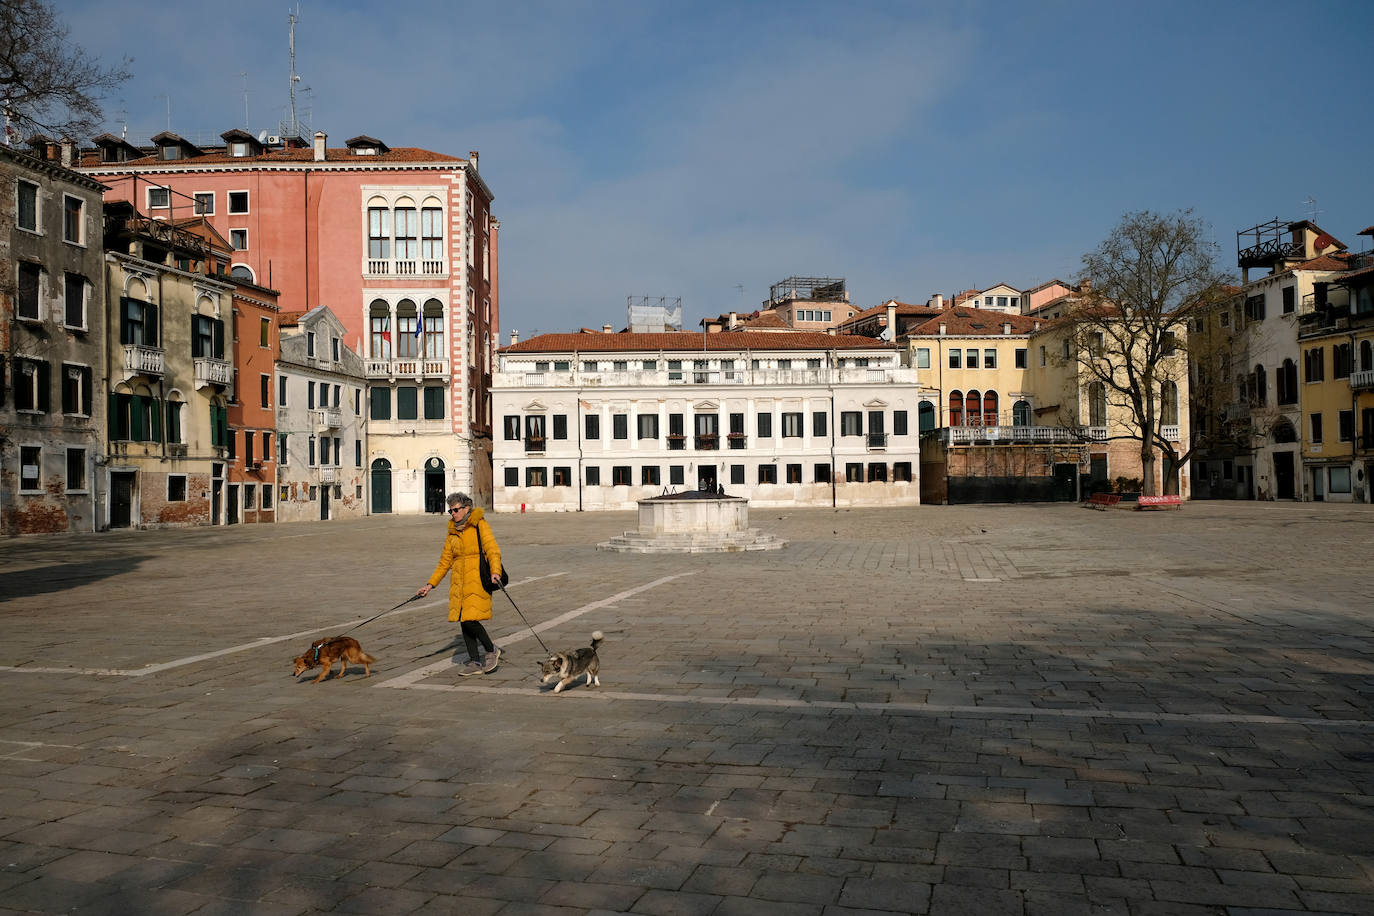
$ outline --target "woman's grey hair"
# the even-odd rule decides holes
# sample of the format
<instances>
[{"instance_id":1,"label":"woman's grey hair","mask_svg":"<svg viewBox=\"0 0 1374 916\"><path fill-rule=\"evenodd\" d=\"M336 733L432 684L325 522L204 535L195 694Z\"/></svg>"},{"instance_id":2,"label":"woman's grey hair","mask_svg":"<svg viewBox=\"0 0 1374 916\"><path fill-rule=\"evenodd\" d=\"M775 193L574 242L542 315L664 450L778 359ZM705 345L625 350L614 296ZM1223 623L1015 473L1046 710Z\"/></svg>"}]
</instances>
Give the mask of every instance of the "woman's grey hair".
<instances>
[{"instance_id":1,"label":"woman's grey hair","mask_svg":"<svg viewBox=\"0 0 1374 916\"><path fill-rule=\"evenodd\" d=\"M465 507L469 508L474 505L474 501L468 494L461 492L452 492L447 497L447 506L450 508Z\"/></svg>"}]
</instances>

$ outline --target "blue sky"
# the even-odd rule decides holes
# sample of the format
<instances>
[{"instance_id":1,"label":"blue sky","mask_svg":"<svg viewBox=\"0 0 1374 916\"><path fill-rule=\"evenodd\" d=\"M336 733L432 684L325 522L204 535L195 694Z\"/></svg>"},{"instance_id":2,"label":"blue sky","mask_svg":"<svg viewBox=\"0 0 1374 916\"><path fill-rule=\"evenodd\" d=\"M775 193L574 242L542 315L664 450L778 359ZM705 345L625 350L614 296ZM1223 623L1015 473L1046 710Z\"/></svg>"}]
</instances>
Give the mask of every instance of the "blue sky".
<instances>
[{"instance_id":1,"label":"blue sky","mask_svg":"<svg viewBox=\"0 0 1374 916\"><path fill-rule=\"evenodd\" d=\"M1236 231L1266 220L1311 218L1356 251L1370 247L1356 232L1374 223L1368 39L1374 32L1374 2L1334 0L1315 10L1289 2L669 3L456 3L413 0L408 4L302 3L296 35L299 106L336 146L357 133L461 156L476 149L500 219L502 326L529 334L624 323L626 296L682 296L687 327L709 314L757 308L771 284L791 275L844 277L858 306L1006 283L1022 288L1077 274L1081 260L1128 211L1191 208L1212 227L1223 264L1233 268ZM107 101L108 127L118 133L121 108L136 143L168 127L185 137L209 141L243 121L246 71L249 128L274 131L287 106L287 5L256 0L225 3L68 0L58 3L78 44L108 60L132 56L134 78Z\"/></svg>"}]
</instances>

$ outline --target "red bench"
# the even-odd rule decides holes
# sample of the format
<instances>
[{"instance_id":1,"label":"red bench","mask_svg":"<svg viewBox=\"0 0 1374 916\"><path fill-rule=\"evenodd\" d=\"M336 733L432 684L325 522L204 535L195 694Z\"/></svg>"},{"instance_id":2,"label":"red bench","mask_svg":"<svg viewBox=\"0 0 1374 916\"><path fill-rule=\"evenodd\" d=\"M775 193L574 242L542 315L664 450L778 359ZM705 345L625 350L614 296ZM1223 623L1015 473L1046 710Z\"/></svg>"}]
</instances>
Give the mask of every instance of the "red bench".
<instances>
[{"instance_id":1,"label":"red bench","mask_svg":"<svg viewBox=\"0 0 1374 916\"><path fill-rule=\"evenodd\" d=\"M1085 503L1086 507L1103 510L1116 506L1120 502L1121 496L1118 494L1103 492L1099 492L1091 495Z\"/></svg>"},{"instance_id":2,"label":"red bench","mask_svg":"<svg viewBox=\"0 0 1374 916\"><path fill-rule=\"evenodd\" d=\"M1143 495L1139 497L1136 510L1154 509L1181 508L1181 497L1177 495L1167 495L1147 496Z\"/></svg>"}]
</instances>

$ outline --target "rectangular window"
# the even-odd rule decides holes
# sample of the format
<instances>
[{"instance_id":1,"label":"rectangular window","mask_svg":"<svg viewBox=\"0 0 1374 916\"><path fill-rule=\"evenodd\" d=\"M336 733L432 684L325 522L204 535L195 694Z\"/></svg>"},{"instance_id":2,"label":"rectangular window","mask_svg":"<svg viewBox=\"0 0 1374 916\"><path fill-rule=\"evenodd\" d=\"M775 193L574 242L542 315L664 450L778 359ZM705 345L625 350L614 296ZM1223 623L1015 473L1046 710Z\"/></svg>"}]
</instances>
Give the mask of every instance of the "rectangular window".
<instances>
[{"instance_id":1,"label":"rectangular window","mask_svg":"<svg viewBox=\"0 0 1374 916\"><path fill-rule=\"evenodd\" d=\"M425 260L443 260L443 227L442 212L441 208L426 207L421 210L421 258Z\"/></svg>"},{"instance_id":2,"label":"rectangular window","mask_svg":"<svg viewBox=\"0 0 1374 916\"><path fill-rule=\"evenodd\" d=\"M918 348L916 352L916 367L924 369L930 368L930 348Z\"/></svg>"},{"instance_id":3,"label":"rectangular window","mask_svg":"<svg viewBox=\"0 0 1374 916\"><path fill-rule=\"evenodd\" d=\"M826 412L822 411L815 411L813 414L813 436L818 437L823 437L827 435L828 418Z\"/></svg>"},{"instance_id":4,"label":"rectangular window","mask_svg":"<svg viewBox=\"0 0 1374 916\"><path fill-rule=\"evenodd\" d=\"M64 325L69 328L76 329L86 329L86 285L85 278L80 275L69 272L65 274L64 287Z\"/></svg>"},{"instance_id":5,"label":"rectangular window","mask_svg":"<svg viewBox=\"0 0 1374 916\"><path fill-rule=\"evenodd\" d=\"M1245 301L1245 315L1248 320L1255 321L1263 320L1265 317L1265 298L1263 294L1248 297Z\"/></svg>"},{"instance_id":6,"label":"rectangular window","mask_svg":"<svg viewBox=\"0 0 1374 916\"><path fill-rule=\"evenodd\" d=\"M1324 348L1307 349L1304 353L1305 382L1316 382L1324 380Z\"/></svg>"},{"instance_id":7,"label":"rectangular window","mask_svg":"<svg viewBox=\"0 0 1374 916\"><path fill-rule=\"evenodd\" d=\"M84 240L84 201L79 198L64 195L64 208L63 237L65 241L76 244L82 244Z\"/></svg>"},{"instance_id":8,"label":"rectangular window","mask_svg":"<svg viewBox=\"0 0 1374 916\"><path fill-rule=\"evenodd\" d=\"M27 181L19 180L17 184L17 226L22 229L33 232L38 232L38 186Z\"/></svg>"},{"instance_id":9,"label":"rectangular window","mask_svg":"<svg viewBox=\"0 0 1374 916\"><path fill-rule=\"evenodd\" d=\"M395 244L396 258L402 260L411 260L417 258L418 254L417 229L418 231L416 209L412 207L399 207L394 210L395 230Z\"/></svg>"},{"instance_id":10,"label":"rectangular window","mask_svg":"<svg viewBox=\"0 0 1374 916\"><path fill-rule=\"evenodd\" d=\"M280 376L278 379L278 407L284 407L288 406L287 397L287 376Z\"/></svg>"},{"instance_id":11,"label":"rectangular window","mask_svg":"<svg viewBox=\"0 0 1374 916\"><path fill-rule=\"evenodd\" d=\"M777 484L777 466L772 464L763 464L758 466L758 484Z\"/></svg>"},{"instance_id":12,"label":"rectangular window","mask_svg":"<svg viewBox=\"0 0 1374 916\"><path fill-rule=\"evenodd\" d=\"M978 368L979 352L977 349L968 349L966 352L966 368L970 369L974 369Z\"/></svg>"},{"instance_id":13,"label":"rectangular window","mask_svg":"<svg viewBox=\"0 0 1374 916\"><path fill-rule=\"evenodd\" d=\"M1295 294L1295 287L1289 286L1282 289L1282 314L1289 314L1294 312L1296 303Z\"/></svg>"},{"instance_id":14,"label":"rectangular window","mask_svg":"<svg viewBox=\"0 0 1374 916\"><path fill-rule=\"evenodd\" d=\"M20 358L15 358L12 363L15 410L47 413L50 407L49 397L50 373L49 364L45 361Z\"/></svg>"},{"instance_id":15,"label":"rectangular window","mask_svg":"<svg viewBox=\"0 0 1374 916\"><path fill-rule=\"evenodd\" d=\"M446 388L438 386L426 386L424 390L424 420L443 420L445 415L445 400Z\"/></svg>"},{"instance_id":16,"label":"rectangular window","mask_svg":"<svg viewBox=\"0 0 1374 916\"><path fill-rule=\"evenodd\" d=\"M628 438L628 414L615 414L612 416L613 434L613 439L618 440L624 440Z\"/></svg>"},{"instance_id":17,"label":"rectangular window","mask_svg":"<svg viewBox=\"0 0 1374 916\"><path fill-rule=\"evenodd\" d=\"M847 463L845 467L845 481L852 483L864 481L864 472L862 463Z\"/></svg>"},{"instance_id":18,"label":"rectangular window","mask_svg":"<svg viewBox=\"0 0 1374 916\"><path fill-rule=\"evenodd\" d=\"M271 461L271 449L272 437L270 433L266 432L261 432L261 447L262 457L264 461Z\"/></svg>"},{"instance_id":19,"label":"rectangular window","mask_svg":"<svg viewBox=\"0 0 1374 916\"><path fill-rule=\"evenodd\" d=\"M641 440L648 439L655 440L659 438L659 416L656 414L641 414L637 416L637 438ZM658 483L655 479L654 483Z\"/></svg>"},{"instance_id":20,"label":"rectangular window","mask_svg":"<svg viewBox=\"0 0 1374 916\"><path fill-rule=\"evenodd\" d=\"M830 466L828 463L816 463L814 467L813 481L817 483L829 483L831 479Z\"/></svg>"},{"instance_id":21,"label":"rectangular window","mask_svg":"<svg viewBox=\"0 0 1374 916\"><path fill-rule=\"evenodd\" d=\"M1014 355L1014 367L1020 369L1024 369L1028 367L1027 356L1027 348L1016 348Z\"/></svg>"},{"instance_id":22,"label":"rectangular window","mask_svg":"<svg viewBox=\"0 0 1374 916\"><path fill-rule=\"evenodd\" d=\"M192 358L211 358L222 359L224 351L224 322L220 320L201 315L192 315Z\"/></svg>"},{"instance_id":23,"label":"rectangular window","mask_svg":"<svg viewBox=\"0 0 1374 916\"><path fill-rule=\"evenodd\" d=\"M786 464L786 482L790 484L797 484L802 483L802 465L798 463L796 464Z\"/></svg>"},{"instance_id":24,"label":"rectangular window","mask_svg":"<svg viewBox=\"0 0 1374 916\"><path fill-rule=\"evenodd\" d=\"M316 405L315 385L314 381L306 380L307 404L307 409L313 410Z\"/></svg>"},{"instance_id":25,"label":"rectangular window","mask_svg":"<svg viewBox=\"0 0 1374 916\"><path fill-rule=\"evenodd\" d=\"M571 466L553 467L552 485L555 487L567 487L571 486Z\"/></svg>"},{"instance_id":26,"label":"rectangular window","mask_svg":"<svg viewBox=\"0 0 1374 916\"><path fill-rule=\"evenodd\" d=\"M526 467L526 479L525 483L526 487L543 487L547 486L546 471L545 467Z\"/></svg>"},{"instance_id":27,"label":"rectangular window","mask_svg":"<svg viewBox=\"0 0 1374 916\"><path fill-rule=\"evenodd\" d=\"M166 187L149 187L146 193L148 209L167 209L170 205L170 189Z\"/></svg>"},{"instance_id":28,"label":"rectangular window","mask_svg":"<svg viewBox=\"0 0 1374 916\"><path fill-rule=\"evenodd\" d=\"M260 348L270 348L270 332L271 322L269 318L264 317L260 318L259 341Z\"/></svg>"},{"instance_id":29,"label":"rectangular window","mask_svg":"<svg viewBox=\"0 0 1374 916\"><path fill-rule=\"evenodd\" d=\"M418 389L414 386L398 386L396 390L397 398L397 420L413 420L418 419Z\"/></svg>"},{"instance_id":30,"label":"rectangular window","mask_svg":"<svg viewBox=\"0 0 1374 916\"><path fill-rule=\"evenodd\" d=\"M39 491L41 482L41 472L40 468L41 452L39 448L34 446L21 446L19 450L20 456L20 491Z\"/></svg>"},{"instance_id":31,"label":"rectangular window","mask_svg":"<svg viewBox=\"0 0 1374 916\"><path fill-rule=\"evenodd\" d=\"M391 392L389 388L381 387L372 387L370 391L370 420L391 420Z\"/></svg>"},{"instance_id":32,"label":"rectangular window","mask_svg":"<svg viewBox=\"0 0 1374 916\"><path fill-rule=\"evenodd\" d=\"M228 192L228 212L231 214L245 214L249 213L249 192L245 190L241 191L232 191Z\"/></svg>"},{"instance_id":33,"label":"rectangular window","mask_svg":"<svg viewBox=\"0 0 1374 916\"><path fill-rule=\"evenodd\" d=\"M1352 370L1351 347L1350 343L1333 344L1333 379L1349 378Z\"/></svg>"},{"instance_id":34,"label":"rectangular window","mask_svg":"<svg viewBox=\"0 0 1374 916\"><path fill-rule=\"evenodd\" d=\"M682 380L682 362L679 360L668 360L668 377L669 381L678 381Z\"/></svg>"},{"instance_id":35,"label":"rectangular window","mask_svg":"<svg viewBox=\"0 0 1374 916\"><path fill-rule=\"evenodd\" d=\"M245 467L250 467L255 463L254 458L254 443L253 436L251 431L245 431L244 436L244 461Z\"/></svg>"},{"instance_id":36,"label":"rectangular window","mask_svg":"<svg viewBox=\"0 0 1374 916\"><path fill-rule=\"evenodd\" d=\"M904 410L895 410L893 413L893 435L898 436L905 436L909 434L908 429L908 412Z\"/></svg>"},{"instance_id":37,"label":"rectangular window","mask_svg":"<svg viewBox=\"0 0 1374 916\"><path fill-rule=\"evenodd\" d=\"M243 506L244 510L256 510L256 499L257 487L253 484L249 483L244 485Z\"/></svg>"},{"instance_id":38,"label":"rectangular window","mask_svg":"<svg viewBox=\"0 0 1374 916\"><path fill-rule=\"evenodd\" d=\"M583 361L582 367L584 372L593 373L598 371L598 363L593 360Z\"/></svg>"},{"instance_id":39,"label":"rectangular window","mask_svg":"<svg viewBox=\"0 0 1374 916\"><path fill-rule=\"evenodd\" d=\"M597 466L588 466L586 469L586 482L588 486L600 486L600 468Z\"/></svg>"},{"instance_id":40,"label":"rectangular window","mask_svg":"<svg viewBox=\"0 0 1374 916\"><path fill-rule=\"evenodd\" d=\"M899 482L910 483L912 478L912 464L909 462L898 462L893 464L893 471L892 478L893 482Z\"/></svg>"},{"instance_id":41,"label":"rectangular window","mask_svg":"<svg viewBox=\"0 0 1374 916\"><path fill-rule=\"evenodd\" d=\"M355 467L359 468L363 467L362 440L355 440Z\"/></svg>"},{"instance_id":42,"label":"rectangular window","mask_svg":"<svg viewBox=\"0 0 1374 916\"><path fill-rule=\"evenodd\" d=\"M91 367L64 364L62 378L63 414L90 416L93 393L93 377Z\"/></svg>"},{"instance_id":43,"label":"rectangular window","mask_svg":"<svg viewBox=\"0 0 1374 916\"><path fill-rule=\"evenodd\" d=\"M855 411L844 411L841 415L841 436L862 436L862 416L861 412Z\"/></svg>"},{"instance_id":44,"label":"rectangular window","mask_svg":"<svg viewBox=\"0 0 1374 916\"><path fill-rule=\"evenodd\" d=\"M773 434L772 429L772 414L768 412L760 412L757 416L757 434L759 438L771 438Z\"/></svg>"},{"instance_id":45,"label":"rectangular window","mask_svg":"<svg viewBox=\"0 0 1374 916\"><path fill-rule=\"evenodd\" d=\"M369 229L368 254L369 259L390 259L391 219L390 209L373 207L368 210Z\"/></svg>"},{"instance_id":46,"label":"rectangular window","mask_svg":"<svg viewBox=\"0 0 1374 916\"><path fill-rule=\"evenodd\" d=\"M961 368L962 351L958 349L950 349L948 352L948 367L951 369L957 369Z\"/></svg>"},{"instance_id":47,"label":"rectangular window","mask_svg":"<svg viewBox=\"0 0 1374 916\"><path fill-rule=\"evenodd\" d=\"M803 414L800 412L784 412L781 419L782 437L787 438L792 437L799 438L803 436Z\"/></svg>"},{"instance_id":48,"label":"rectangular window","mask_svg":"<svg viewBox=\"0 0 1374 916\"><path fill-rule=\"evenodd\" d=\"M669 468L669 486L680 486L684 485L685 477L685 467L681 465L671 465Z\"/></svg>"},{"instance_id":49,"label":"rectangular window","mask_svg":"<svg viewBox=\"0 0 1374 916\"><path fill-rule=\"evenodd\" d=\"M260 406L265 408L270 407L270 386L271 376L264 374L260 376Z\"/></svg>"},{"instance_id":50,"label":"rectangular window","mask_svg":"<svg viewBox=\"0 0 1374 916\"><path fill-rule=\"evenodd\" d=\"M18 265L18 280L16 310L19 319L40 320L40 291L42 271L38 265L29 262L21 261Z\"/></svg>"},{"instance_id":51,"label":"rectangular window","mask_svg":"<svg viewBox=\"0 0 1374 916\"><path fill-rule=\"evenodd\" d=\"M307 332L306 336L307 350L307 356L313 358L316 354L316 336L314 332Z\"/></svg>"},{"instance_id":52,"label":"rectangular window","mask_svg":"<svg viewBox=\"0 0 1374 916\"><path fill-rule=\"evenodd\" d=\"M568 436L568 419L567 415L557 414L552 417L553 423L553 438L556 440L566 440Z\"/></svg>"},{"instance_id":53,"label":"rectangular window","mask_svg":"<svg viewBox=\"0 0 1374 916\"><path fill-rule=\"evenodd\" d=\"M169 474L167 478L167 501L172 502L186 501L187 488L186 483L187 479L184 474Z\"/></svg>"},{"instance_id":54,"label":"rectangular window","mask_svg":"<svg viewBox=\"0 0 1374 916\"><path fill-rule=\"evenodd\" d=\"M1339 441L1344 442L1348 442L1354 440L1354 414L1353 410L1341 410L1338 414L1338 433Z\"/></svg>"},{"instance_id":55,"label":"rectangular window","mask_svg":"<svg viewBox=\"0 0 1374 916\"><path fill-rule=\"evenodd\" d=\"M194 192L194 213L197 215L213 215L215 211L214 198L214 192Z\"/></svg>"},{"instance_id":56,"label":"rectangular window","mask_svg":"<svg viewBox=\"0 0 1374 916\"><path fill-rule=\"evenodd\" d=\"M734 464L730 466L730 483L733 485L745 485L745 466L741 464Z\"/></svg>"},{"instance_id":57,"label":"rectangular window","mask_svg":"<svg viewBox=\"0 0 1374 916\"><path fill-rule=\"evenodd\" d=\"M316 466L316 443L317 441L313 436L308 439L308 466Z\"/></svg>"},{"instance_id":58,"label":"rectangular window","mask_svg":"<svg viewBox=\"0 0 1374 916\"><path fill-rule=\"evenodd\" d=\"M587 414L584 418L585 438L588 440L599 440L599 415L595 414Z\"/></svg>"},{"instance_id":59,"label":"rectangular window","mask_svg":"<svg viewBox=\"0 0 1374 916\"><path fill-rule=\"evenodd\" d=\"M1323 440L1322 417L1322 413L1313 413L1310 418L1311 438L1311 443L1321 443Z\"/></svg>"},{"instance_id":60,"label":"rectangular window","mask_svg":"<svg viewBox=\"0 0 1374 916\"><path fill-rule=\"evenodd\" d=\"M525 416L525 451L543 451L546 446L545 417L540 414Z\"/></svg>"},{"instance_id":61,"label":"rectangular window","mask_svg":"<svg viewBox=\"0 0 1374 916\"><path fill-rule=\"evenodd\" d=\"M515 487L519 486L519 469L516 467L507 467L504 471L504 485L508 487Z\"/></svg>"},{"instance_id":62,"label":"rectangular window","mask_svg":"<svg viewBox=\"0 0 1374 916\"><path fill-rule=\"evenodd\" d=\"M66 452L66 492L77 492L87 490L86 453L85 448L68 448Z\"/></svg>"},{"instance_id":63,"label":"rectangular window","mask_svg":"<svg viewBox=\"0 0 1374 916\"><path fill-rule=\"evenodd\" d=\"M1047 363L1047 348L1043 345L1039 347L1039 367L1045 367Z\"/></svg>"},{"instance_id":64,"label":"rectangular window","mask_svg":"<svg viewBox=\"0 0 1374 916\"><path fill-rule=\"evenodd\" d=\"M997 349L984 349L983 354L983 365L985 369L997 369Z\"/></svg>"},{"instance_id":65,"label":"rectangular window","mask_svg":"<svg viewBox=\"0 0 1374 916\"><path fill-rule=\"evenodd\" d=\"M612 471L612 485L617 486L629 486L631 483L631 468L628 466L613 466Z\"/></svg>"},{"instance_id":66,"label":"rectangular window","mask_svg":"<svg viewBox=\"0 0 1374 916\"><path fill-rule=\"evenodd\" d=\"M1346 494L1351 492L1351 479L1349 467L1333 467L1329 469L1328 484L1328 490L1332 493Z\"/></svg>"},{"instance_id":67,"label":"rectangular window","mask_svg":"<svg viewBox=\"0 0 1374 916\"><path fill-rule=\"evenodd\" d=\"M232 249L239 251L248 249L248 229L230 229L230 241Z\"/></svg>"},{"instance_id":68,"label":"rectangular window","mask_svg":"<svg viewBox=\"0 0 1374 916\"><path fill-rule=\"evenodd\" d=\"M641 485L648 486L656 486L660 485L660 467L653 465L646 465L641 468Z\"/></svg>"}]
</instances>

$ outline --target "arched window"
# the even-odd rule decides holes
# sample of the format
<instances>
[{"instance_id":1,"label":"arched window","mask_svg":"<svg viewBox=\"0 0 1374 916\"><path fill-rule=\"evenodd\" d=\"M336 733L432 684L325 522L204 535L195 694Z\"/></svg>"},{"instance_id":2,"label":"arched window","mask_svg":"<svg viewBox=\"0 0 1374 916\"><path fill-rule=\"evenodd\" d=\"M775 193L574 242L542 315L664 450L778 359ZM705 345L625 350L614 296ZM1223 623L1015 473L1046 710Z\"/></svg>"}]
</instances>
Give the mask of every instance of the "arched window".
<instances>
[{"instance_id":1,"label":"arched window","mask_svg":"<svg viewBox=\"0 0 1374 916\"><path fill-rule=\"evenodd\" d=\"M374 359L390 359L393 351L390 321L390 308L387 302L381 299L376 299L369 305L369 356Z\"/></svg>"},{"instance_id":2,"label":"arched window","mask_svg":"<svg viewBox=\"0 0 1374 916\"><path fill-rule=\"evenodd\" d=\"M948 425L952 427L964 425L963 420L963 397L961 392L957 391L952 391L949 396L949 414Z\"/></svg>"},{"instance_id":3,"label":"arched window","mask_svg":"<svg viewBox=\"0 0 1374 916\"><path fill-rule=\"evenodd\" d=\"M170 444L185 444L183 423L185 402L182 394L178 389L174 389L168 393L165 403L166 422L164 426L166 437L166 441Z\"/></svg>"},{"instance_id":4,"label":"arched window","mask_svg":"<svg viewBox=\"0 0 1374 916\"><path fill-rule=\"evenodd\" d=\"M421 354L425 359L439 359L445 357L443 321L443 304L437 299L429 299L423 305L423 330Z\"/></svg>"},{"instance_id":5,"label":"arched window","mask_svg":"<svg viewBox=\"0 0 1374 916\"><path fill-rule=\"evenodd\" d=\"M1024 400L1018 400L1013 407L1013 426L1024 427L1031 425L1031 408L1028 402Z\"/></svg>"},{"instance_id":6,"label":"arched window","mask_svg":"<svg viewBox=\"0 0 1374 916\"><path fill-rule=\"evenodd\" d=\"M1253 375L1255 387L1255 403L1260 406L1267 405L1267 379L1264 368L1261 364L1256 364Z\"/></svg>"},{"instance_id":7,"label":"arched window","mask_svg":"<svg viewBox=\"0 0 1374 916\"><path fill-rule=\"evenodd\" d=\"M1161 386L1161 424L1175 426L1179 424L1179 410L1177 384L1172 381L1164 381Z\"/></svg>"},{"instance_id":8,"label":"arched window","mask_svg":"<svg viewBox=\"0 0 1374 916\"><path fill-rule=\"evenodd\" d=\"M1291 423L1285 419L1277 422L1271 429L1271 434L1275 443L1283 444L1296 442L1297 438L1295 429Z\"/></svg>"},{"instance_id":9,"label":"arched window","mask_svg":"<svg viewBox=\"0 0 1374 916\"><path fill-rule=\"evenodd\" d=\"M999 411L998 396L996 392L990 391L986 391L983 397L983 425L991 427L999 425Z\"/></svg>"},{"instance_id":10,"label":"arched window","mask_svg":"<svg viewBox=\"0 0 1374 916\"><path fill-rule=\"evenodd\" d=\"M393 212L395 231L395 243L396 259L407 261L415 260L419 254L417 209L413 200L404 196L398 200ZM399 267L397 272L406 272Z\"/></svg>"},{"instance_id":11,"label":"arched window","mask_svg":"<svg viewBox=\"0 0 1374 916\"><path fill-rule=\"evenodd\" d=\"M416 332L420 329L420 318L415 302L410 299L402 299L396 305L396 322L397 338L394 342L397 358L415 358L419 351L419 339Z\"/></svg>"},{"instance_id":12,"label":"arched window","mask_svg":"<svg viewBox=\"0 0 1374 916\"><path fill-rule=\"evenodd\" d=\"M424 201L420 212L421 258L427 262L422 271L427 274L442 273L443 247L444 230L443 232L442 205L438 198L430 197Z\"/></svg>"},{"instance_id":13,"label":"arched window","mask_svg":"<svg viewBox=\"0 0 1374 916\"><path fill-rule=\"evenodd\" d=\"M234 264L230 270L230 276L232 277L246 280L250 282L255 282L255 276L252 270L249 266L242 264Z\"/></svg>"},{"instance_id":14,"label":"arched window","mask_svg":"<svg viewBox=\"0 0 1374 916\"><path fill-rule=\"evenodd\" d=\"M918 431L921 433L932 430L936 427L936 412L935 407L930 401L921 401L918 408Z\"/></svg>"},{"instance_id":15,"label":"arched window","mask_svg":"<svg viewBox=\"0 0 1374 916\"><path fill-rule=\"evenodd\" d=\"M1107 404L1104 384L1100 382L1092 382L1088 388L1089 411L1088 422L1089 427L1104 427L1108 424L1106 418L1107 412Z\"/></svg>"},{"instance_id":16,"label":"arched window","mask_svg":"<svg viewBox=\"0 0 1374 916\"><path fill-rule=\"evenodd\" d=\"M374 197L368 202L368 259L389 259L391 255L391 210L384 198Z\"/></svg>"},{"instance_id":17,"label":"arched window","mask_svg":"<svg viewBox=\"0 0 1374 916\"><path fill-rule=\"evenodd\" d=\"M965 393L965 410L964 425L973 426L982 426L981 403L981 396L979 390L971 390Z\"/></svg>"},{"instance_id":18,"label":"arched window","mask_svg":"<svg viewBox=\"0 0 1374 916\"><path fill-rule=\"evenodd\" d=\"M1276 393L1277 403L1281 405L1290 405L1298 403L1297 372L1295 360L1285 359L1281 367L1276 370Z\"/></svg>"}]
</instances>

